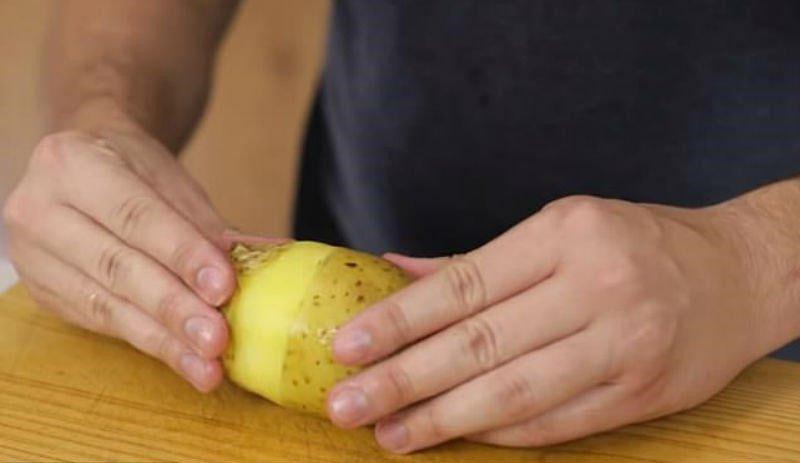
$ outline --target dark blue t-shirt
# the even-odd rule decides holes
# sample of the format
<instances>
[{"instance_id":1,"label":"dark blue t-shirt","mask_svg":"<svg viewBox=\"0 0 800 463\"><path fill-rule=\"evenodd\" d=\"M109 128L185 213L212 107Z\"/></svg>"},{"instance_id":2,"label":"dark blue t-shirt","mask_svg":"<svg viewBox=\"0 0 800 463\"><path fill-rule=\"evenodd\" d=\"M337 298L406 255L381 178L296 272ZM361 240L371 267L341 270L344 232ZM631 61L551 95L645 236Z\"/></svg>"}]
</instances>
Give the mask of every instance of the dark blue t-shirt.
<instances>
[{"instance_id":1,"label":"dark blue t-shirt","mask_svg":"<svg viewBox=\"0 0 800 463\"><path fill-rule=\"evenodd\" d=\"M323 82L309 132L295 227L298 236L336 241L373 252L392 250L418 255L439 255L465 251L484 243L553 200L574 193L691 207L712 204L800 172L800 0L687 0L667 1L607 0L337 0L335 5Z\"/></svg>"}]
</instances>

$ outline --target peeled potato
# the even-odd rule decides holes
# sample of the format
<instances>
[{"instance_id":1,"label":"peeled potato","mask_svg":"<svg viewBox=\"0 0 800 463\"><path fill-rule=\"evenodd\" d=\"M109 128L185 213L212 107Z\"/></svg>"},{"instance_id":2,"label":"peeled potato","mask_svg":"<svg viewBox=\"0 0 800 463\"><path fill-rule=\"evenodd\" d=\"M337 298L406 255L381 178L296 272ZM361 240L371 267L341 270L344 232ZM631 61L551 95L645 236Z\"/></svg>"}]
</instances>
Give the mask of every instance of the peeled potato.
<instances>
[{"instance_id":1,"label":"peeled potato","mask_svg":"<svg viewBox=\"0 0 800 463\"><path fill-rule=\"evenodd\" d=\"M235 383L280 405L323 415L325 400L329 387L357 370L334 363L331 352L331 341L338 328L360 311L406 285L410 279L397 267L378 257L344 248L313 242L294 242L289 244L256 246L237 245L230 255L237 271L238 289L223 311L231 327L231 342L223 358L228 377Z\"/></svg>"}]
</instances>

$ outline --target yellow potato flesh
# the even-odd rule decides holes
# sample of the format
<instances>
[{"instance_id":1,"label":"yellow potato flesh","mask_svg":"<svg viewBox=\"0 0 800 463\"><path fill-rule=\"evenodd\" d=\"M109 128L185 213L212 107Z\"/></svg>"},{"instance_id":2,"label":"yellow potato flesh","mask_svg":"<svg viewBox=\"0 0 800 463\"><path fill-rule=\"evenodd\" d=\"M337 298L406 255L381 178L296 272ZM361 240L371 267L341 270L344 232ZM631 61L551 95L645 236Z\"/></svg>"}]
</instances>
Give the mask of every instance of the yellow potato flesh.
<instances>
[{"instance_id":1,"label":"yellow potato flesh","mask_svg":"<svg viewBox=\"0 0 800 463\"><path fill-rule=\"evenodd\" d=\"M325 398L330 387L356 370L334 363L331 353L331 341L337 329L360 311L406 285L409 279L402 271L389 262L371 255L315 242L297 242L289 244L259 248L236 248L233 259L238 271L238 290L224 310L231 329L231 343L224 357L224 362L229 378L241 386L281 405L323 415Z\"/></svg>"}]
</instances>

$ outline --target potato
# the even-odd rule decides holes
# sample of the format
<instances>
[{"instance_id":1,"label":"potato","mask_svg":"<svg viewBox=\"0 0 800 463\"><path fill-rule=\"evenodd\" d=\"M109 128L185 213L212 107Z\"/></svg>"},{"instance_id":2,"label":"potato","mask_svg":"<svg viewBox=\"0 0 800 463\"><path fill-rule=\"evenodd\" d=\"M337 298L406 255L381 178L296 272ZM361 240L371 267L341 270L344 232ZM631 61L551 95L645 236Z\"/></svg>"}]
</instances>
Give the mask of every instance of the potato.
<instances>
[{"instance_id":1,"label":"potato","mask_svg":"<svg viewBox=\"0 0 800 463\"><path fill-rule=\"evenodd\" d=\"M267 245L250 247L240 244L233 249L231 257L237 271L238 289L223 310L231 328L231 341L223 359L228 377L235 383L280 405L317 414L324 415L325 399L330 387L357 370L334 363L331 352L332 338L340 326L365 308L406 285L409 279L398 267L378 257L344 248L306 241L277 245Z\"/></svg>"}]
</instances>

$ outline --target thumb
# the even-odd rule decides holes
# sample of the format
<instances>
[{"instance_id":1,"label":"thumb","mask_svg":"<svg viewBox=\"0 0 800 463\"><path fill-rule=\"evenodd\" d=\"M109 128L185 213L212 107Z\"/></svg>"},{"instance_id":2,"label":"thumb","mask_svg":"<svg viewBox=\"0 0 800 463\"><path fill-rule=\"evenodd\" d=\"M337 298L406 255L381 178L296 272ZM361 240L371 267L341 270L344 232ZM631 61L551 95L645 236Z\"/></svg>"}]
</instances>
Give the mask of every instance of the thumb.
<instances>
[{"instance_id":1,"label":"thumb","mask_svg":"<svg viewBox=\"0 0 800 463\"><path fill-rule=\"evenodd\" d=\"M383 258L396 265L415 278L421 278L435 272L448 263L450 258L446 257L428 258L420 258L408 256L396 253L385 253Z\"/></svg>"}]
</instances>

